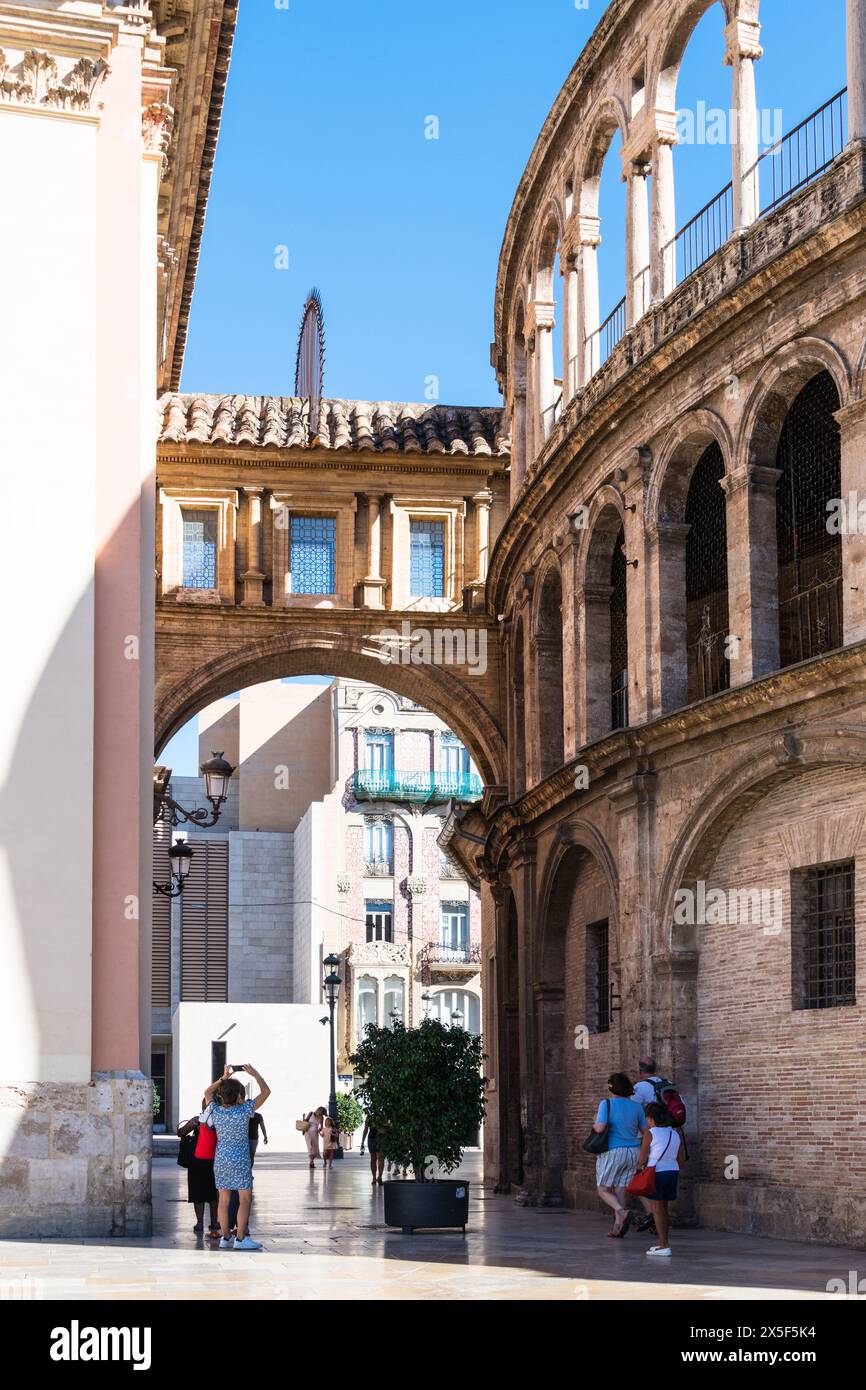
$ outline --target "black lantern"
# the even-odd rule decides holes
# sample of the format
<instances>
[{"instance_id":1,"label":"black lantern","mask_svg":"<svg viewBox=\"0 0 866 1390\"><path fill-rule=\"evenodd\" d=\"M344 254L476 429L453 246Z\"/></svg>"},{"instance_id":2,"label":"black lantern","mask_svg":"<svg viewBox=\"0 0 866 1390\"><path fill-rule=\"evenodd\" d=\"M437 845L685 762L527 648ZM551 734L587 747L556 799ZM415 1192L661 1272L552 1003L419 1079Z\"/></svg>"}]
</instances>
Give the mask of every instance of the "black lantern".
<instances>
[{"instance_id":1,"label":"black lantern","mask_svg":"<svg viewBox=\"0 0 866 1390\"><path fill-rule=\"evenodd\" d=\"M222 805L227 801L230 781L235 769L225 759L222 752L212 752L211 758L202 764L200 770L205 782L205 795L211 807L210 813L203 807L190 811L180 805L167 794L170 778L170 769L155 768L154 790L155 823L164 823L174 827L187 823L203 828L209 828L215 825L219 819Z\"/></svg>"},{"instance_id":2,"label":"black lantern","mask_svg":"<svg viewBox=\"0 0 866 1390\"><path fill-rule=\"evenodd\" d=\"M185 840L177 840L171 847L168 852L171 869L171 881L167 884L153 884L154 891L159 894L170 897L177 897L182 893L185 881L188 875L194 851Z\"/></svg>"}]
</instances>

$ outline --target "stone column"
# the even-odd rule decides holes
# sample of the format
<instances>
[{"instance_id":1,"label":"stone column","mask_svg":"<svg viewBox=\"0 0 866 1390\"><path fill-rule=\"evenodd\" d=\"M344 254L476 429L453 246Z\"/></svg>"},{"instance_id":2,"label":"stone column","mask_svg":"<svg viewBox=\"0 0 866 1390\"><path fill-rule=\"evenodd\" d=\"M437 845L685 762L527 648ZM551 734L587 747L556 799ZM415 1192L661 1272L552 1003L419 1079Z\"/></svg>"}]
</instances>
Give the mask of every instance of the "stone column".
<instances>
[{"instance_id":1,"label":"stone column","mask_svg":"<svg viewBox=\"0 0 866 1390\"><path fill-rule=\"evenodd\" d=\"M578 388L579 376L580 329L579 280L576 255L570 255L566 258L564 275L563 372L563 404L569 402Z\"/></svg>"},{"instance_id":2,"label":"stone column","mask_svg":"<svg viewBox=\"0 0 866 1390\"><path fill-rule=\"evenodd\" d=\"M866 140L866 8L861 0L846 0L846 36L849 142Z\"/></svg>"},{"instance_id":3,"label":"stone column","mask_svg":"<svg viewBox=\"0 0 866 1390\"><path fill-rule=\"evenodd\" d=\"M527 442L526 437L527 424L526 401L526 380L515 382L512 402L510 500L513 507L525 475Z\"/></svg>"},{"instance_id":4,"label":"stone column","mask_svg":"<svg viewBox=\"0 0 866 1390\"><path fill-rule=\"evenodd\" d=\"M725 30L727 46L724 62L732 68L732 109L735 125L732 134L732 179L733 227L734 231L749 227L759 216L759 178L757 164L759 149L758 116L754 64L762 55L763 51L759 42L760 26L757 22L734 19Z\"/></svg>"},{"instance_id":5,"label":"stone column","mask_svg":"<svg viewBox=\"0 0 866 1390\"><path fill-rule=\"evenodd\" d=\"M599 365L599 346L597 334L600 323L600 307L597 250L601 243L600 228L600 219L596 216L581 215L578 220L577 238L580 249L578 267L578 367L579 373L578 386L585 385Z\"/></svg>"},{"instance_id":6,"label":"stone column","mask_svg":"<svg viewBox=\"0 0 866 1390\"><path fill-rule=\"evenodd\" d=\"M622 779L607 795L617 816L617 828L619 893L616 927L616 948L622 1009L620 1016L620 1055L626 1057L655 1050L652 1034L654 1001L652 976L653 928L652 910L657 884L655 835L657 775L649 769Z\"/></svg>"},{"instance_id":7,"label":"stone column","mask_svg":"<svg viewBox=\"0 0 866 1390\"><path fill-rule=\"evenodd\" d=\"M536 843L534 839L523 839L517 843L511 854L509 867L517 911L518 933L518 988L520 1056L520 1126L525 1139L524 1158L524 1187L517 1196L521 1204L536 1204L543 1188L542 1116L541 1111L542 1082L538 1064L536 1014L533 973L534 946L537 933L536 910Z\"/></svg>"},{"instance_id":8,"label":"stone column","mask_svg":"<svg viewBox=\"0 0 866 1390\"><path fill-rule=\"evenodd\" d=\"M525 447L524 476L531 469L538 451L537 407L538 395L536 343L535 335L527 333L526 346L527 378L525 412Z\"/></svg>"},{"instance_id":9,"label":"stone column","mask_svg":"<svg viewBox=\"0 0 866 1390\"><path fill-rule=\"evenodd\" d=\"M555 305L553 301L537 300L530 305L530 331L535 343L536 380L537 392L535 411L536 455L540 450L552 431L555 394L555 380L553 346L553 330L555 323Z\"/></svg>"},{"instance_id":10,"label":"stone column","mask_svg":"<svg viewBox=\"0 0 866 1390\"><path fill-rule=\"evenodd\" d=\"M491 491L484 489L473 496L476 514L477 554L477 580L482 583L486 581L488 569L489 554L490 512L493 496Z\"/></svg>"},{"instance_id":11,"label":"stone column","mask_svg":"<svg viewBox=\"0 0 866 1390\"><path fill-rule=\"evenodd\" d=\"M648 558L644 522L644 497L651 464L651 451L642 447L633 451L633 459L624 470L620 486L625 499L624 536L627 588L628 682L628 725L641 724L659 712L654 706L650 674L651 636L648 607Z\"/></svg>"},{"instance_id":12,"label":"stone column","mask_svg":"<svg viewBox=\"0 0 866 1390\"><path fill-rule=\"evenodd\" d=\"M635 324L649 308L651 296L649 222L647 178L651 171L651 164L647 161L630 162L623 177L627 185L626 294L626 321L628 326Z\"/></svg>"},{"instance_id":13,"label":"stone column","mask_svg":"<svg viewBox=\"0 0 866 1390\"><path fill-rule=\"evenodd\" d=\"M584 746L602 737L611 730L610 634L610 603L612 590L610 584L586 584L575 592L578 614L580 649L587 655L581 668L582 682L577 714L578 732L578 746Z\"/></svg>"},{"instance_id":14,"label":"stone column","mask_svg":"<svg viewBox=\"0 0 866 1390\"><path fill-rule=\"evenodd\" d=\"M732 688L779 669L778 573L776 541L776 486L781 470L756 464L746 464L737 468L722 481L726 496L726 522L728 542L728 596L731 631L729 641L730 677Z\"/></svg>"},{"instance_id":15,"label":"stone column","mask_svg":"<svg viewBox=\"0 0 866 1390\"><path fill-rule=\"evenodd\" d=\"M843 641L846 645L866 639L866 514L866 400L858 400L835 413L841 429L841 499L843 503L845 522L841 535L842 549L842 579Z\"/></svg>"},{"instance_id":16,"label":"stone column","mask_svg":"<svg viewBox=\"0 0 866 1390\"><path fill-rule=\"evenodd\" d=\"M653 146L651 238L652 298L657 302L663 299L676 287L676 256L673 241L676 231L675 192L673 162L673 147L676 142L675 130L657 132Z\"/></svg>"},{"instance_id":17,"label":"stone column","mask_svg":"<svg viewBox=\"0 0 866 1390\"><path fill-rule=\"evenodd\" d=\"M263 570L262 501L263 487L245 487L243 491L247 501L247 569L241 576L243 587L243 595L242 602L244 606L263 606L263 587L265 576Z\"/></svg>"},{"instance_id":18,"label":"stone column","mask_svg":"<svg viewBox=\"0 0 866 1390\"><path fill-rule=\"evenodd\" d=\"M384 596L385 582L381 574L381 531L380 498L376 495L367 495L368 526L367 533L367 573L362 583L362 607L380 609L384 608Z\"/></svg>"},{"instance_id":19,"label":"stone column","mask_svg":"<svg viewBox=\"0 0 866 1390\"><path fill-rule=\"evenodd\" d=\"M576 573L579 536L571 532L568 546L561 551L561 565L563 580L562 628L563 704L563 750L565 762L573 759L581 745L579 713L580 697L581 646L580 631L580 611L576 596Z\"/></svg>"},{"instance_id":20,"label":"stone column","mask_svg":"<svg viewBox=\"0 0 866 1390\"><path fill-rule=\"evenodd\" d=\"M690 527L682 522L661 521L648 528L648 564L652 594L650 627L654 706L657 713L662 714L684 707L688 701L687 616L685 572L685 548Z\"/></svg>"}]
</instances>

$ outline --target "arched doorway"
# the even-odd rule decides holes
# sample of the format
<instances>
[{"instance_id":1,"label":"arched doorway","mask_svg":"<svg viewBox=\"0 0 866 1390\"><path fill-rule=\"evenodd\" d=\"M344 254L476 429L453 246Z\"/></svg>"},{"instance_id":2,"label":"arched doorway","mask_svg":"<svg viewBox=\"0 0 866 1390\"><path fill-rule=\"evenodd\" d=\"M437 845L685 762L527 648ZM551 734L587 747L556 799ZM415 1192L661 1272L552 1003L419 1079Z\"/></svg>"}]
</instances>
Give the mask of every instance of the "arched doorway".
<instances>
[{"instance_id":1,"label":"arched doorway","mask_svg":"<svg viewBox=\"0 0 866 1390\"><path fill-rule=\"evenodd\" d=\"M582 844L569 845L557 864L546 902L537 1001L541 1067L542 1183L545 1200L581 1202L587 1178L579 1146L594 1116L598 1100L607 1093L606 1077L621 1066L617 979L619 970L615 916L616 905L610 884L610 874L599 857Z\"/></svg>"}]
</instances>

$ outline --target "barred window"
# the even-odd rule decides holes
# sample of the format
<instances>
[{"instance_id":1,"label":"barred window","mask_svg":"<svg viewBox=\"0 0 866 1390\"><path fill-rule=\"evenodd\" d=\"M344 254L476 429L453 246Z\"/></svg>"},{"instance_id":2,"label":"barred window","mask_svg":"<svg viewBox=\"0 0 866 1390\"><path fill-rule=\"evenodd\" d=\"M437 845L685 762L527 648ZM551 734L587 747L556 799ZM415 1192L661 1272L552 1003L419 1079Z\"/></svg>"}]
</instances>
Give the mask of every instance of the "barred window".
<instances>
[{"instance_id":1,"label":"barred window","mask_svg":"<svg viewBox=\"0 0 866 1390\"><path fill-rule=\"evenodd\" d=\"M607 1033L610 1029L609 923L607 919L586 925L586 983L587 1023L591 1033Z\"/></svg>"},{"instance_id":2,"label":"barred window","mask_svg":"<svg viewBox=\"0 0 866 1390\"><path fill-rule=\"evenodd\" d=\"M841 459L840 426L834 416L841 402L832 376L824 371L813 378L797 396L785 420L778 447L777 466L781 471L776 490L780 644L780 665L784 667L842 646L841 535L832 532L827 523L827 503L841 497Z\"/></svg>"},{"instance_id":3,"label":"barred window","mask_svg":"<svg viewBox=\"0 0 866 1390\"><path fill-rule=\"evenodd\" d=\"M217 512L213 510L193 510L184 508L181 512L182 520L182 587L196 589L215 589L217 585Z\"/></svg>"},{"instance_id":4,"label":"barred window","mask_svg":"<svg viewBox=\"0 0 866 1390\"><path fill-rule=\"evenodd\" d=\"M701 454L690 480L684 518L689 527L685 555L687 613L688 701L692 702L728 689L730 682L726 645L729 621L728 612L726 508L725 494L720 484L724 474L724 462L720 446L715 441Z\"/></svg>"},{"instance_id":5,"label":"barred window","mask_svg":"<svg viewBox=\"0 0 866 1390\"><path fill-rule=\"evenodd\" d=\"M410 588L412 597L445 597L444 582L445 530L443 521L410 521Z\"/></svg>"},{"instance_id":6,"label":"barred window","mask_svg":"<svg viewBox=\"0 0 866 1390\"><path fill-rule=\"evenodd\" d=\"M854 890L855 878L853 859L791 871L792 964L792 1000L794 1009L819 1009L855 1005L856 996Z\"/></svg>"},{"instance_id":7,"label":"barred window","mask_svg":"<svg viewBox=\"0 0 866 1390\"><path fill-rule=\"evenodd\" d=\"M325 595L334 594L336 587L336 518L319 516L291 515L290 552L291 593L302 595Z\"/></svg>"}]
</instances>

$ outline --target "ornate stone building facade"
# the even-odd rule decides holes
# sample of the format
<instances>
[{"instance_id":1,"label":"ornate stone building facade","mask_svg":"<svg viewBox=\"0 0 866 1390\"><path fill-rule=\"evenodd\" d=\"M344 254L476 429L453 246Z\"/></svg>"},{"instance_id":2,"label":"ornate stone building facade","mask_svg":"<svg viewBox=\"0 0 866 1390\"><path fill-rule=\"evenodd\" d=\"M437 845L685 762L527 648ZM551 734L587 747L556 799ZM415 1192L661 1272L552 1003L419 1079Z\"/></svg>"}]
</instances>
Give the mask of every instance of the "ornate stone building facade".
<instances>
[{"instance_id":1,"label":"ornate stone building facade","mask_svg":"<svg viewBox=\"0 0 866 1390\"><path fill-rule=\"evenodd\" d=\"M866 496L866 35L862 5L848 0L848 96L837 96L776 151L758 158L755 72L761 56L758 0L725 0L719 55L731 68L736 126L730 187L722 192L731 232L705 238L703 255L690 259L674 218L676 82L683 51L709 0L612 0L560 94L534 147L506 227L497 281L495 361L512 428L511 510L492 555L487 605L501 620L507 695L508 783L449 828L452 843L485 877L486 1032L492 1081L486 1138L489 1175L528 1202L595 1203L593 1168L579 1147L610 1073L650 1051L687 1097L691 1157L681 1215L739 1230L863 1243L866 1149L855 1109L862 1078L866 965L866 719L866 537L856 509ZM628 207L626 295L618 317L600 325L596 260L599 166L618 129ZM564 279L562 395L556 400L552 282L557 256ZM813 162L796 157L796 144L831 119L836 133Z\"/></svg>"}]
</instances>

